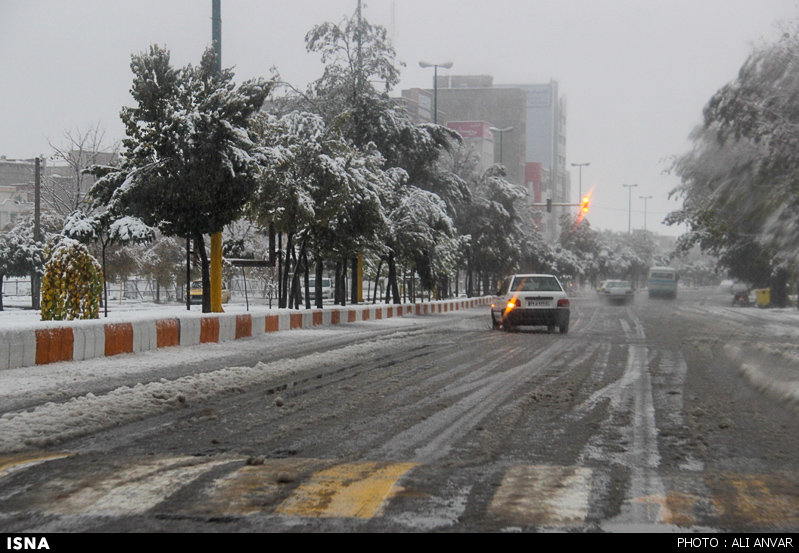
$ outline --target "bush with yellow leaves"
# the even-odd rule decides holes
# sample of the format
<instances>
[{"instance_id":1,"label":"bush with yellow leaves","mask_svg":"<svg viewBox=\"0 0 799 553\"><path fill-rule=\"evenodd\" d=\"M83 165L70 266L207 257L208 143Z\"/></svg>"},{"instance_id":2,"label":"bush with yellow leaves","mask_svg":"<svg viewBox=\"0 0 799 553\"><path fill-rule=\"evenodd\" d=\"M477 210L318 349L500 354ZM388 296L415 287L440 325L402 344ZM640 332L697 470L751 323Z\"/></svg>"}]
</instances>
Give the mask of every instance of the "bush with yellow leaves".
<instances>
[{"instance_id":1,"label":"bush with yellow leaves","mask_svg":"<svg viewBox=\"0 0 799 553\"><path fill-rule=\"evenodd\" d=\"M41 289L41 320L95 319L99 317L100 300L103 286L103 274L100 265L83 244L71 239L63 238L56 246L45 267Z\"/></svg>"}]
</instances>

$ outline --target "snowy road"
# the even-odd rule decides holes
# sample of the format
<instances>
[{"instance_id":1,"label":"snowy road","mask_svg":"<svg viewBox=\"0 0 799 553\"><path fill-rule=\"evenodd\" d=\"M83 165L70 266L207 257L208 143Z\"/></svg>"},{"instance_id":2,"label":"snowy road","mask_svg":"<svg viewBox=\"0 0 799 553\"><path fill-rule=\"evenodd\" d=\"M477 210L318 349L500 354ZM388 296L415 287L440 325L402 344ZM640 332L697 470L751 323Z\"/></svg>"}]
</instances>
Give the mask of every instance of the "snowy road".
<instances>
[{"instance_id":1,"label":"snowy road","mask_svg":"<svg viewBox=\"0 0 799 553\"><path fill-rule=\"evenodd\" d=\"M676 302L639 298L630 306L603 305L591 294L574 299L570 334L564 336L535 330L510 333L491 330L486 308L430 317L407 317L339 328L295 331L241 341L8 371L0 375L0 528L7 532L90 531L466 531L564 530L620 532L642 530L796 531L799 525L799 425L788 389L794 372L795 312L729 308L726 297L709 290L686 290ZM785 392L786 402L775 401L775 389Z\"/></svg>"}]
</instances>

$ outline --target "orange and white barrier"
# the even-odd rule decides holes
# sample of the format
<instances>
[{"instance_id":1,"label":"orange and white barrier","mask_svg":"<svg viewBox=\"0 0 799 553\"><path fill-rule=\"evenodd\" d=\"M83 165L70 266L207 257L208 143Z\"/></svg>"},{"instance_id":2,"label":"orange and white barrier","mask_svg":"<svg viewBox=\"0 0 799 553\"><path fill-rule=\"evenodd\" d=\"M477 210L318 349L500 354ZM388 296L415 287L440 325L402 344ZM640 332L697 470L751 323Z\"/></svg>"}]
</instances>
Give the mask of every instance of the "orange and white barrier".
<instances>
[{"instance_id":1,"label":"orange and white barrier","mask_svg":"<svg viewBox=\"0 0 799 553\"><path fill-rule=\"evenodd\" d=\"M482 297L458 300L446 300L426 303L410 304L333 306L325 309L252 312L241 314L189 314L166 318L119 321L98 320L43 322L27 328L0 331L0 370L66 361L78 361L100 357L154 350L160 348L232 341L273 332L382 320L403 316L437 314L489 305L492 298Z\"/></svg>"}]
</instances>

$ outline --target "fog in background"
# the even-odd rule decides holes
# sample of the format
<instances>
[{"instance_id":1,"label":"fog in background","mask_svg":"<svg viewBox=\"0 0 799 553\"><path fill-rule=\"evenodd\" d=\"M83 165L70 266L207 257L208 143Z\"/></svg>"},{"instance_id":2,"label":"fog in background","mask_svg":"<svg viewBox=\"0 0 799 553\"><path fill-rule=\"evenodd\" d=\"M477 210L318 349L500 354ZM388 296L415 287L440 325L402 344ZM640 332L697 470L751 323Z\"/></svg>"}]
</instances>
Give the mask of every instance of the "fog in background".
<instances>
[{"instance_id":1,"label":"fog in background","mask_svg":"<svg viewBox=\"0 0 799 553\"><path fill-rule=\"evenodd\" d=\"M647 229L661 234L678 234L681 230L659 224L666 214L680 205L666 197L678 182L664 173L670 157L689 149L688 134L701 120L701 109L713 93L734 77L754 45L779 33L777 22L797 17L797 0L431 0L364 0L364 18L387 28L404 67L396 96L406 87L432 88L433 71L418 67L420 59L433 63L454 62L453 68L439 75L492 74L495 84L559 82L561 94L567 98L567 164L590 162L583 170L582 190L593 189L594 204L588 218L595 229L628 230L628 190L622 184L639 184L632 191L631 227L644 228L644 196L654 196L647 203ZM48 143L63 144L65 131L83 130L99 124L110 143L124 138L119 112L122 105L130 105L130 56L155 43L170 48L174 67L197 63L211 40L211 0L0 0L0 156L26 158L53 153ZM356 10L357 0L222 0L222 64L235 67L237 82L277 70L283 80L301 88L322 74L318 57L306 52L303 38L313 25L328 21L338 22ZM577 201L578 171L572 167L573 200Z\"/></svg>"}]
</instances>

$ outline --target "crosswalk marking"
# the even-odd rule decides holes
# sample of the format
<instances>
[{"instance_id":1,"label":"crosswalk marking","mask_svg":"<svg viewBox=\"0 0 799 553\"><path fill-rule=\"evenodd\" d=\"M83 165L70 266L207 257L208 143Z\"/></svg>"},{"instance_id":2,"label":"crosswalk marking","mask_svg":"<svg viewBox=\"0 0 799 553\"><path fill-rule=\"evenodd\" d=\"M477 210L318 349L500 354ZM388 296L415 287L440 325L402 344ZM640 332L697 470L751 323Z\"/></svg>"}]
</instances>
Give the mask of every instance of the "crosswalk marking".
<instances>
[{"instance_id":1,"label":"crosswalk marking","mask_svg":"<svg viewBox=\"0 0 799 553\"><path fill-rule=\"evenodd\" d=\"M30 481L23 491L4 494L3 512L39 512L54 515L125 516L159 512L159 505L177 492L185 489L193 500L176 509L178 514L208 516L269 516L367 519L377 516L391 516L395 523L419 528L417 509L421 506L429 529L457 524L457 518L435 518L453 497L416 485L404 491L400 480L418 464L386 462L340 463L334 459L263 459L245 464L245 458L180 456L159 458L110 460L106 463L85 466L82 476L67 476L65 464L51 472L48 468L41 469L48 478ZM609 529L614 523L664 525L686 528L730 528L799 527L799 476L790 472L775 474L751 474L694 472L663 475L664 492L624 499L621 510L639 513L637 518L620 519L612 508L605 515ZM593 521L598 522L603 504L595 502L606 495L607 471L601 467L542 465L518 465L506 468L501 482L485 508L487 518L499 524L553 528L578 528ZM67 453L34 453L0 458L0 477L20 473L48 461L71 456ZM389 511L381 510L394 497L404 498ZM177 507L166 504L160 508L172 510Z\"/></svg>"},{"instance_id":2,"label":"crosswalk marking","mask_svg":"<svg viewBox=\"0 0 799 553\"><path fill-rule=\"evenodd\" d=\"M589 508L589 495L591 487L592 470L584 467L538 466L515 466L508 470L488 509L489 514L515 524L550 526L570 526L583 524Z\"/></svg>"},{"instance_id":3,"label":"crosswalk marking","mask_svg":"<svg viewBox=\"0 0 799 553\"><path fill-rule=\"evenodd\" d=\"M231 461L227 460L206 461L191 457L177 457L179 458L158 459L139 465L121 469L108 476L85 480L77 485L69 486L59 492L57 482L54 490L57 501L52 501L46 510L54 514L84 514L116 516L141 514L154 507L164 499L208 470Z\"/></svg>"},{"instance_id":4,"label":"crosswalk marking","mask_svg":"<svg viewBox=\"0 0 799 553\"><path fill-rule=\"evenodd\" d=\"M399 478L417 464L411 463L387 463L368 462L337 465L313 474L308 481L300 487L276 509L275 514L292 516L370 518L374 516L391 492Z\"/></svg>"},{"instance_id":5,"label":"crosswalk marking","mask_svg":"<svg viewBox=\"0 0 799 553\"><path fill-rule=\"evenodd\" d=\"M714 499L716 509L720 517L724 517L750 521L757 521L761 524L773 525L780 524L796 527L799 523L799 497L796 481L786 482L785 478L777 476L734 474L726 474L723 479L718 479L712 484L715 488Z\"/></svg>"},{"instance_id":6,"label":"crosswalk marking","mask_svg":"<svg viewBox=\"0 0 799 553\"><path fill-rule=\"evenodd\" d=\"M202 499L189 507L187 512L191 514L242 516L263 512L266 505L273 505L281 500L286 491L313 472L320 470L335 463L331 460L307 459L292 458L263 460L256 464L247 465L218 479L206 490Z\"/></svg>"}]
</instances>

